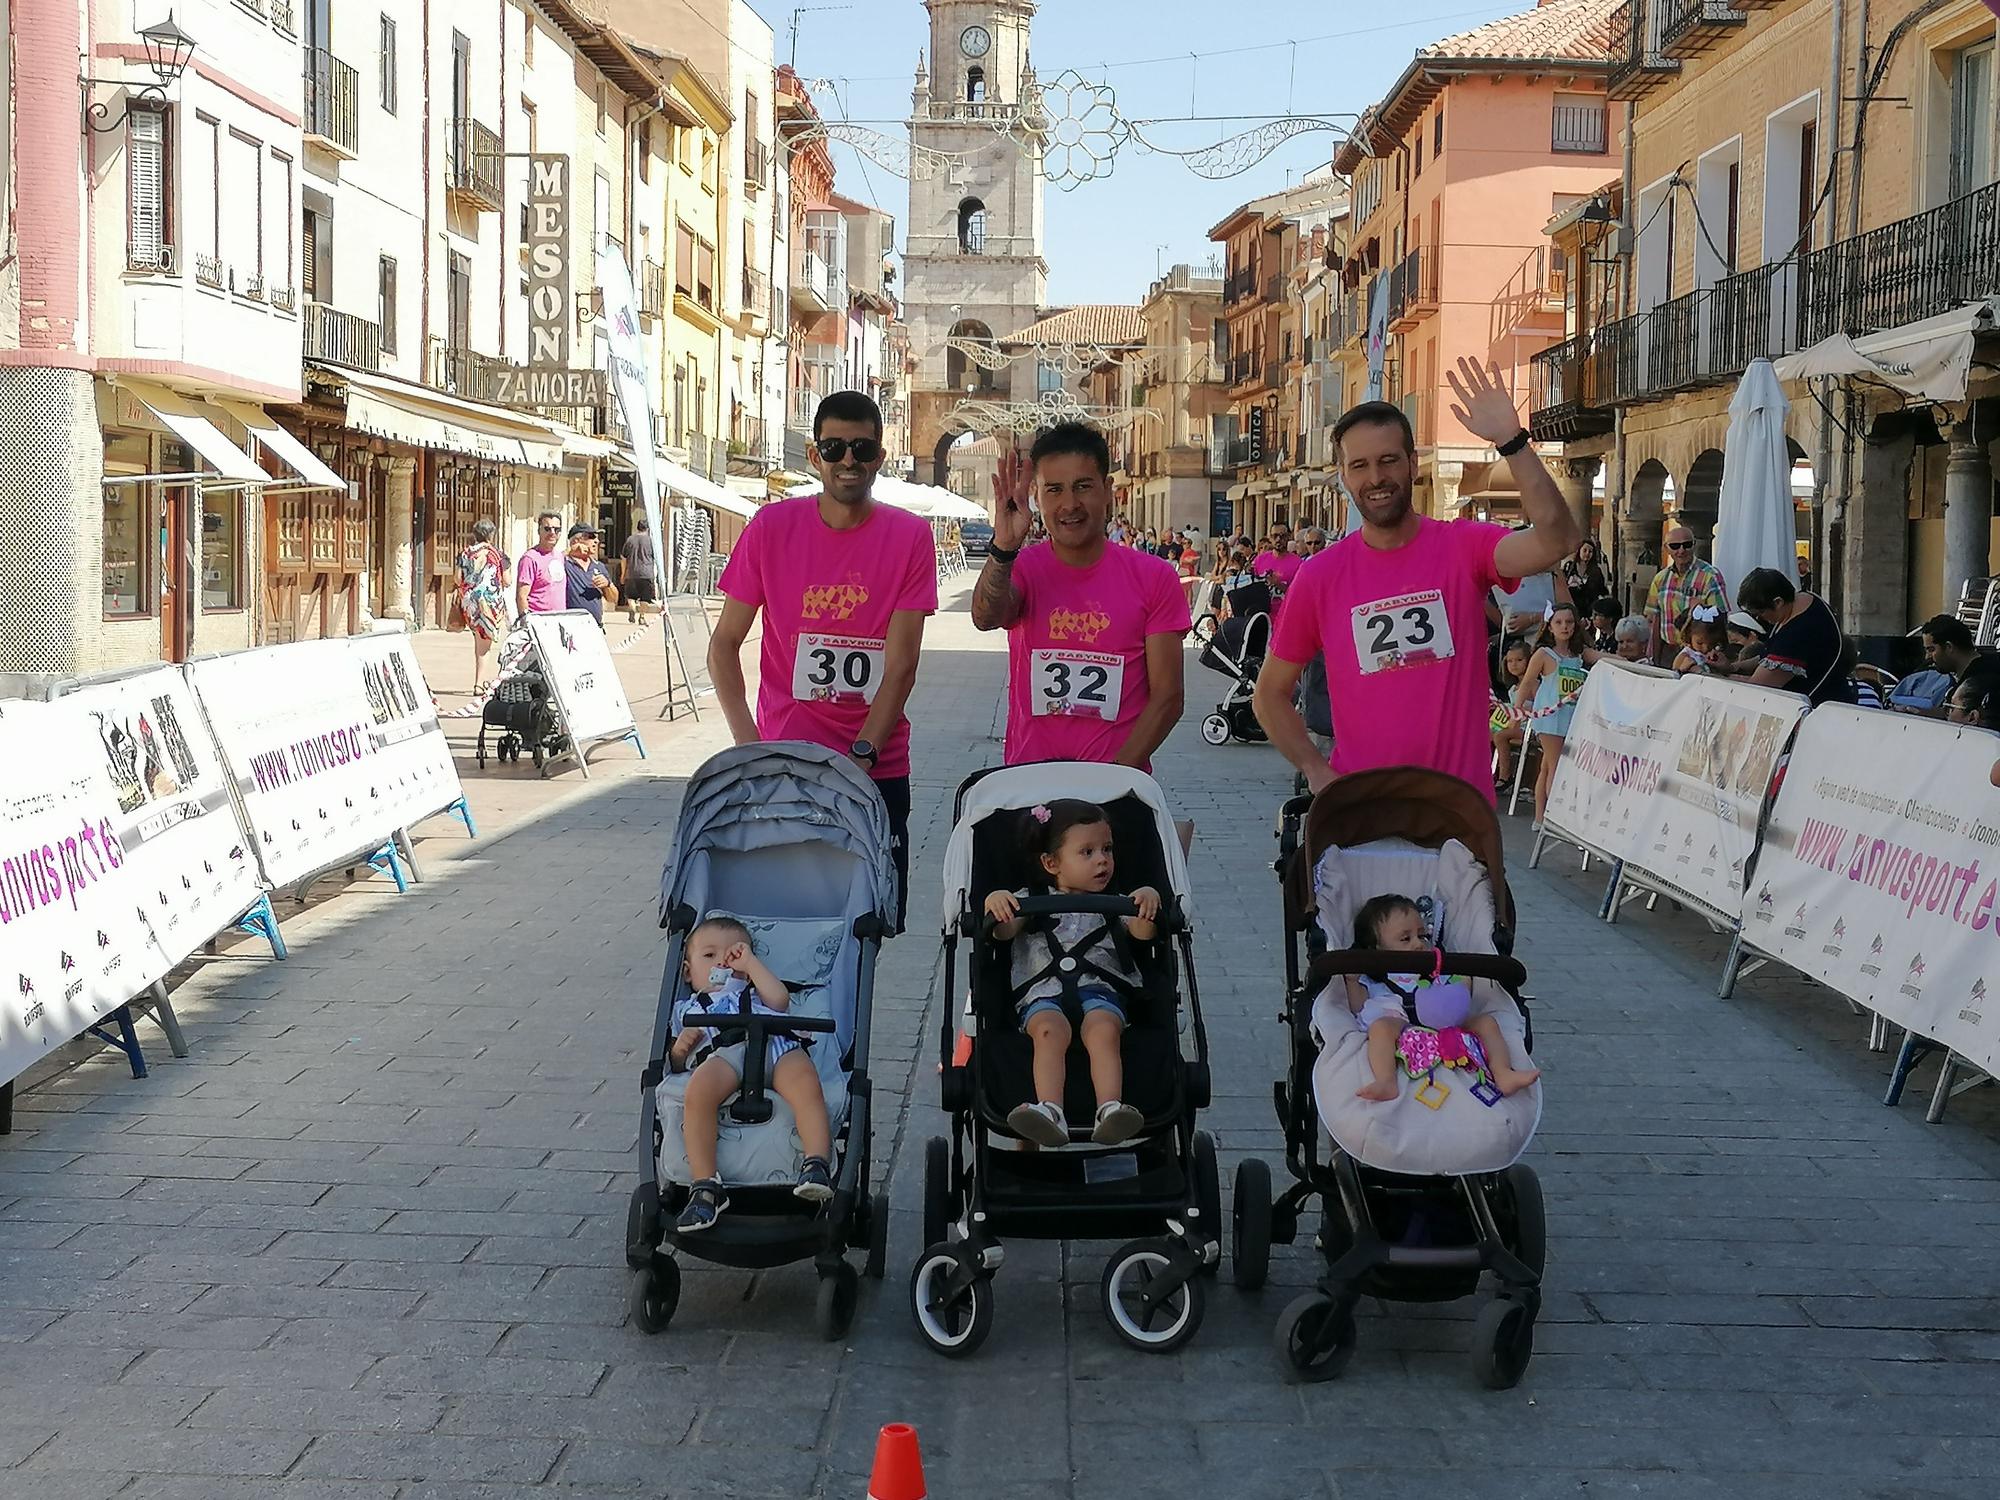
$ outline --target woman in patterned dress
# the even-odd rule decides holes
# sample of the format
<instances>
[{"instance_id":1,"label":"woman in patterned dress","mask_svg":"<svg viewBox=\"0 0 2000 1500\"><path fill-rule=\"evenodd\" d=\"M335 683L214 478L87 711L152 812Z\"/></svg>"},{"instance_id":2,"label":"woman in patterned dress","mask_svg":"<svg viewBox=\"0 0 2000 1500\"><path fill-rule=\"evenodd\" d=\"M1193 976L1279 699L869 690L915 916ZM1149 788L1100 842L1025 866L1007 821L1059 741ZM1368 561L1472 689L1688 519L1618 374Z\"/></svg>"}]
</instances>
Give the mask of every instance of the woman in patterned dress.
<instances>
[{"instance_id":1,"label":"woman in patterned dress","mask_svg":"<svg viewBox=\"0 0 2000 1500\"><path fill-rule=\"evenodd\" d=\"M483 659L494 643L508 628L509 559L492 541L496 528L494 523L485 519L474 524L472 542L458 557L459 607L475 644L474 693L483 692L488 685L482 680Z\"/></svg>"}]
</instances>

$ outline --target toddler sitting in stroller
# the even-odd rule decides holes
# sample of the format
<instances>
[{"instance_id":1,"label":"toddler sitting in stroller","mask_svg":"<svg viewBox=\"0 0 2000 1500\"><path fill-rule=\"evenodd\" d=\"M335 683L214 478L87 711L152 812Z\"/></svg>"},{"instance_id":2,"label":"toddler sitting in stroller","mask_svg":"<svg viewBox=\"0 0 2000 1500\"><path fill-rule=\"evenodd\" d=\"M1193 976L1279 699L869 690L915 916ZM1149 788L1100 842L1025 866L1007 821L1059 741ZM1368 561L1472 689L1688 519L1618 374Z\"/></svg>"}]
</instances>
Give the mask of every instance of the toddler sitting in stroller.
<instances>
[{"instance_id":1,"label":"toddler sitting in stroller","mask_svg":"<svg viewBox=\"0 0 2000 1500\"><path fill-rule=\"evenodd\" d=\"M1033 1041L1033 1075L1037 1101L1019 1104L1008 1114L1008 1127L1024 1139L1052 1148L1069 1144L1069 1127L1062 1108L1067 1053L1074 1032L1060 1002L1063 986L1057 972L1065 967L1081 967L1081 1037L1089 1059L1098 1107L1091 1140L1109 1146L1130 1139L1145 1124L1142 1111L1121 1101L1123 1078L1120 1039L1126 1023L1125 1011L1110 981L1135 989L1141 982L1129 955L1122 951L1124 937L1148 942L1156 936L1160 895L1149 886L1129 893L1139 915L1120 919L1116 930L1106 918L1087 913L1064 913L1049 919L1050 928L1027 939L1017 900L1028 892L994 891L985 902L995 941L1012 943L1012 978L1022 1029ZM1031 809L1024 820L1025 841L1042 878L1061 894L1103 895L1113 874L1112 828L1104 809L1080 799L1060 799Z\"/></svg>"},{"instance_id":2,"label":"toddler sitting in stroller","mask_svg":"<svg viewBox=\"0 0 2000 1500\"><path fill-rule=\"evenodd\" d=\"M1349 1007L1367 1038L1367 1056L1372 1078L1355 1093L1360 1098L1383 1103L1399 1097L1396 1062L1407 1028L1464 1028L1478 1040L1494 1085L1503 1097L1515 1094L1539 1078L1539 1070L1513 1068L1498 1022L1489 1014L1469 1015L1472 995L1465 984L1434 975L1396 974L1383 977L1346 975ZM1420 907L1406 896L1387 894L1368 900L1356 913L1354 946L1359 950L1433 952Z\"/></svg>"},{"instance_id":3,"label":"toddler sitting in stroller","mask_svg":"<svg viewBox=\"0 0 2000 1500\"><path fill-rule=\"evenodd\" d=\"M682 1137L688 1166L693 1176L689 1200L675 1227L684 1234L711 1228L728 1204L717 1170L718 1113L727 1099L741 1084L747 1040L730 1041L727 1029L685 1022L688 1011L713 1015L745 1010L764 1015L783 1015L789 1007L789 990L753 952L749 928L730 918L712 916L694 929L687 939L685 973L690 992L674 1021L680 1031L669 1054L675 1072L695 1067L686 1089ZM793 1193L810 1202L823 1202L833 1196L830 1127L819 1075L805 1051L809 1041L791 1036L768 1036L766 1066L770 1086L792 1109L805 1158Z\"/></svg>"}]
</instances>

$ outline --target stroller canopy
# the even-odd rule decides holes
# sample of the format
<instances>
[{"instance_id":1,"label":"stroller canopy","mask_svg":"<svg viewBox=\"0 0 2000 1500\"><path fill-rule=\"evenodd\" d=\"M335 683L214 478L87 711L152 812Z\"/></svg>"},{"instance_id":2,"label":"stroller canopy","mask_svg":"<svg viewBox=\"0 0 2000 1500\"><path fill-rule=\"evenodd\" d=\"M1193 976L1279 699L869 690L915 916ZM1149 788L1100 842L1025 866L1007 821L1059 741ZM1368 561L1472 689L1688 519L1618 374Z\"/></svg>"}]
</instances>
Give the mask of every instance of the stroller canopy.
<instances>
[{"instance_id":1,"label":"stroller canopy","mask_svg":"<svg viewBox=\"0 0 2000 1500\"><path fill-rule=\"evenodd\" d=\"M1491 883L1496 920L1511 931L1514 925L1514 907L1504 873L1504 847L1497 810L1478 790L1449 774L1419 767L1387 767L1341 776L1316 795L1306 817L1301 846L1285 881L1288 918L1296 930L1311 922L1315 913L1314 868L1328 847L1350 847L1385 838L1401 838L1433 850L1456 838L1483 866Z\"/></svg>"},{"instance_id":2,"label":"stroller canopy","mask_svg":"<svg viewBox=\"0 0 2000 1500\"><path fill-rule=\"evenodd\" d=\"M1168 888L1161 893L1187 904L1190 896L1189 872L1172 815L1156 782L1145 773L1132 768L1088 762L1044 762L999 768L981 777L964 792L959 820L953 829L945 852L942 930L950 935L967 901L973 877L976 829L994 815L1017 812L1057 798L1076 798L1104 805L1131 798L1150 810Z\"/></svg>"},{"instance_id":3,"label":"stroller canopy","mask_svg":"<svg viewBox=\"0 0 2000 1500\"><path fill-rule=\"evenodd\" d=\"M870 780L846 755L805 742L771 742L730 747L711 757L689 778L662 886L661 915L663 925L686 896L691 874L701 866L696 854L797 850L809 858L816 846L844 851L870 886L868 906L879 912L894 913L896 880L886 806ZM768 914L784 915L773 905Z\"/></svg>"}]
</instances>

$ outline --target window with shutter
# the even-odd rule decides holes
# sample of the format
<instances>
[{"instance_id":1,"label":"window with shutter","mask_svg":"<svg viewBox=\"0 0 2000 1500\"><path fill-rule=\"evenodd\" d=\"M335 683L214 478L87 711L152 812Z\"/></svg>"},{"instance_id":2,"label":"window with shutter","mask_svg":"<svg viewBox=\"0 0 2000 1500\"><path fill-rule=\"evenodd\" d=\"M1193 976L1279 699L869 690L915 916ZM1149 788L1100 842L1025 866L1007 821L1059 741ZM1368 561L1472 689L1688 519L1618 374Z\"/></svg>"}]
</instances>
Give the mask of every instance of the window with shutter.
<instances>
[{"instance_id":1,"label":"window with shutter","mask_svg":"<svg viewBox=\"0 0 2000 1500\"><path fill-rule=\"evenodd\" d=\"M691 228L684 223L677 225L675 274L675 289L680 294L692 296L694 289L695 261L695 237Z\"/></svg>"},{"instance_id":2,"label":"window with shutter","mask_svg":"<svg viewBox=\"0 0 2000 1500\"><path fill-rule=\"evenodd\" d=\"M378 262L378 321L380 333L380 346L383 352L394 354L397 348L397 262L393 257L381 256Z\"/></svg>"},{"instance_id":3,"label":"window with shutter","mask_svg":"<svg viewBox=\"0 0 2000 1500\"><path fill-rule=\"evenodd\" d=\"M128 115L128 264L141 269L167 269L171 241L168 228L167 205L167 117L163 110L133 108Z\"/></svg>"},{"instance_id":4,"label":"window with shutter","mask_svg":"<svg viewBox=\"0 0 2000 1500\"><path fill-rule=\"evenodd\" d=\"M318 217L312 210L303 210L302 215L302 293L307 301L323 301L317 270L318 264L316 249L319 230Z\"/></svg>"},{"instance_id":5,"label":"window with shutter","mask_svg":"<svg viewBox=\"0 0 2000 1500\"><path fill-rule=\"evenodd\" d=\"M396 22L386 13L379 17L378 74L380 107L391 116L397 113ZM530 22L529 31L533 29Z\"/></svg>"}]
</instances>

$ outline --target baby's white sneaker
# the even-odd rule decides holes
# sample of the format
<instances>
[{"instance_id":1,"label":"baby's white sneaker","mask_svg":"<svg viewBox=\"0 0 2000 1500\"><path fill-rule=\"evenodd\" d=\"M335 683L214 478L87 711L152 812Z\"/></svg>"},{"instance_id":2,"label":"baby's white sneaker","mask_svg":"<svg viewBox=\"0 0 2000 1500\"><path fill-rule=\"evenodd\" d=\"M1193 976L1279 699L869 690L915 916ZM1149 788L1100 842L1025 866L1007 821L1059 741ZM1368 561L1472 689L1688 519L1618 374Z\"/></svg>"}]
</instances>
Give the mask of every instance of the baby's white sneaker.
<instances>
[{"instance_id":1,"label":"baby's white sneaker","mask_svg":"<svg viewBox=\"0 0 2000 1500\"><path fill-rule=\"evenodd\" d=\"M1136 1108L1119 1101L1107 1101L1098 1109L1092 1134L1093 1143L1107 1145L1122 1143L1137 1134L1144 1124L1144 1115Z\"/></svg>"},{"instance_id":2,"label":"baby's white sneaker","mask_svg":"<svg viewBox=\"0 0 2000 1500\"><path fill-rule=\"evenodd\" d=\"M1061 1106L1047 1102L1035 1102L1017 1105L1008 1116L1008 1127L1020 1137L1046 1147L1060 1147L1069 1143L1069 1128Z\"/></svg>"}]
</instances>

